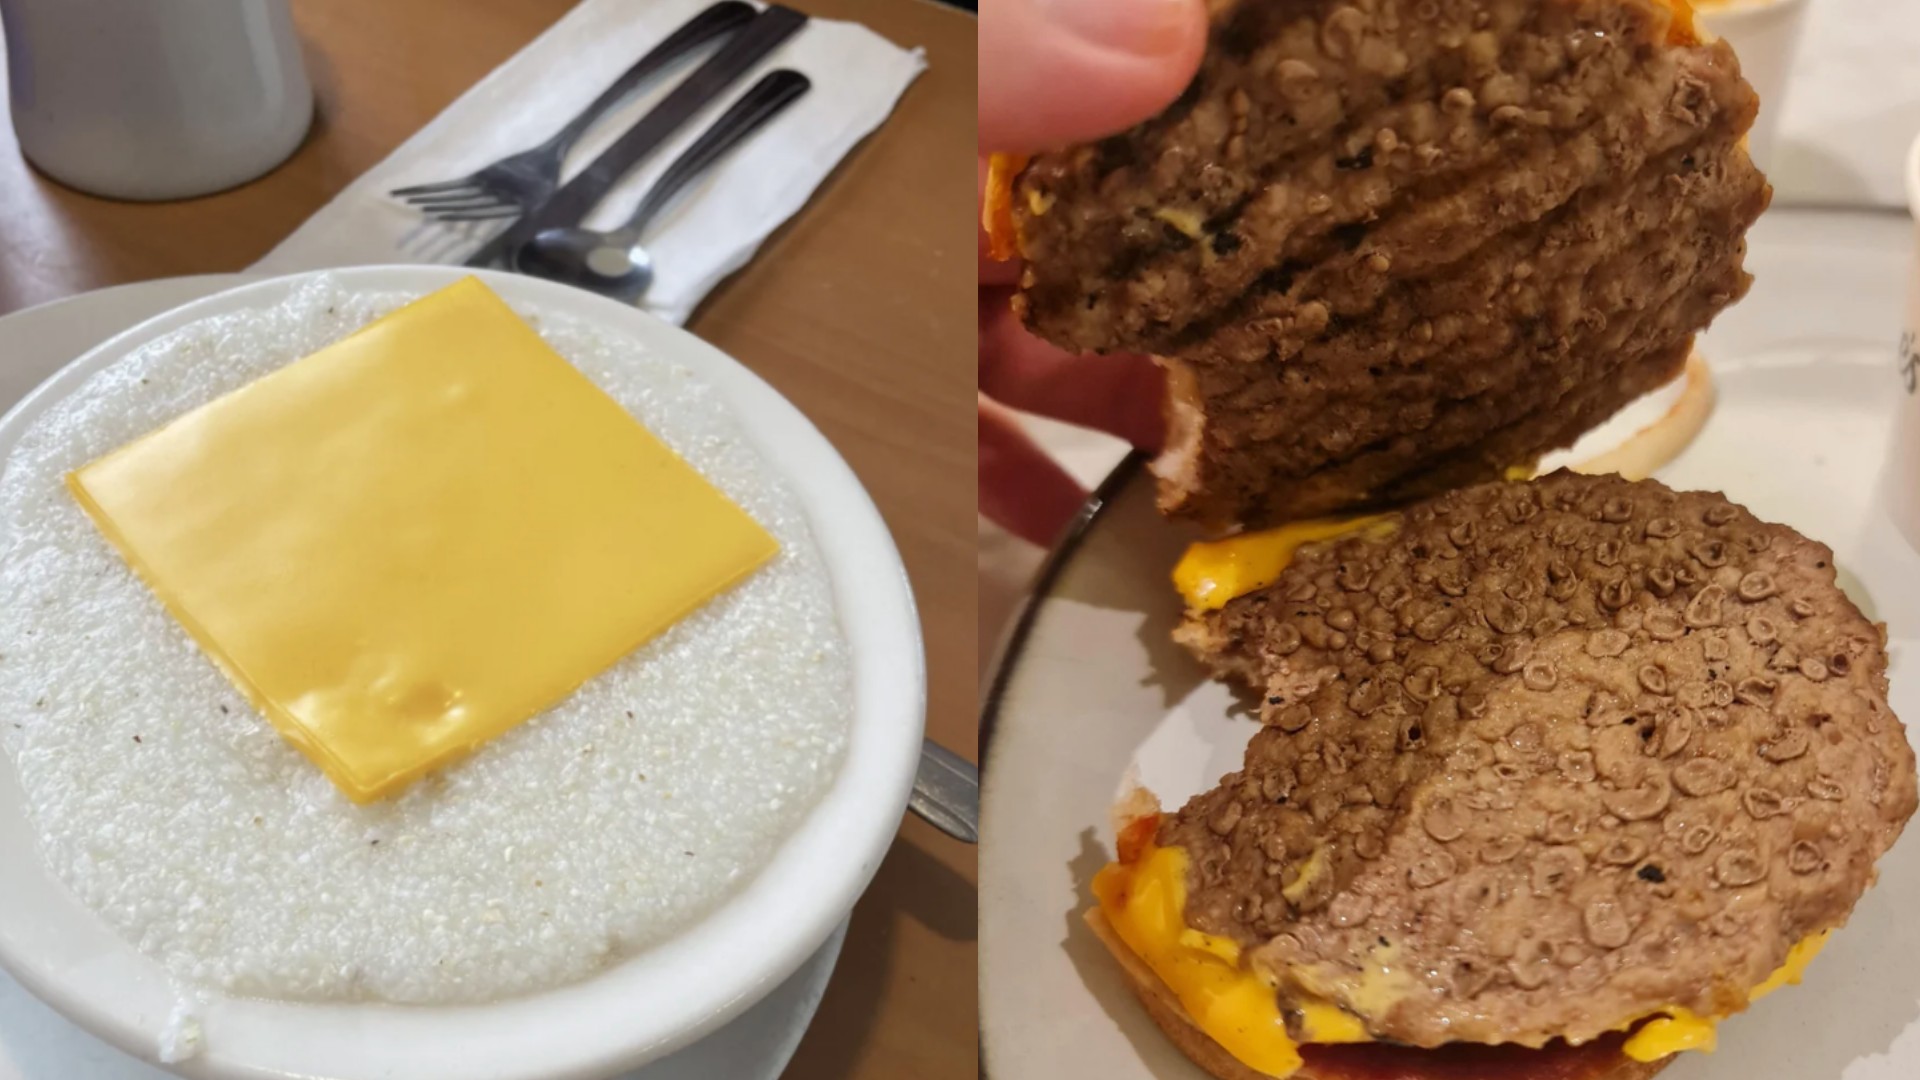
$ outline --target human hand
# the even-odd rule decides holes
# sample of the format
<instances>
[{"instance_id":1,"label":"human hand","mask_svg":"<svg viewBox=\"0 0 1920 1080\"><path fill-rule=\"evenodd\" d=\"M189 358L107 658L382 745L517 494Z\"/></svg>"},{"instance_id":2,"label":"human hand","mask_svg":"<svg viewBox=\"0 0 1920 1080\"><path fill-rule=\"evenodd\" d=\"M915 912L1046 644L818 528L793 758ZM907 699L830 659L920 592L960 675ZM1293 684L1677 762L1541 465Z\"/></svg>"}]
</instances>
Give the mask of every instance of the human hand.
<instances>
[{"instance_id":1,"label":"human hand","mask_svg":"<svg viewBox=\"0 0 1920 1080\"><path fill-rule=\"evenodd\" d=\"M1204 0L983 0L980 6L979 143L981 152L980 191L985 193L985 155L992 152L1026 153L1102 137L1160 112L1184 90L1197 69L1207 33ZM1012 408L1112 433L1144 448L1156 449L1163 435L1163 377L1149 358L1135 355L1080 356L1063 352L1026 333L1008 306L1019 271L1017 262L993 260L983 229L979 236L979 496L981 513L1011 532L1039 545L1049 546L1086 498L1083 489L1021 429Z\"/></svg>"}]
</instances>

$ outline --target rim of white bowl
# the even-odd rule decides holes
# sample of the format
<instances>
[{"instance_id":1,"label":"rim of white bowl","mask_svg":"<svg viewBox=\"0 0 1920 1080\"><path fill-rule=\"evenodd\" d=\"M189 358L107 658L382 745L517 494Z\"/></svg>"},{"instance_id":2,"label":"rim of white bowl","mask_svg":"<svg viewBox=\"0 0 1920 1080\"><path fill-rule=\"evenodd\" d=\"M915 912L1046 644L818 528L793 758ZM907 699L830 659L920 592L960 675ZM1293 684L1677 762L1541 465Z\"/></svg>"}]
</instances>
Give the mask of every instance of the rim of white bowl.
<instances>
[{"instance_id":1,"label":"rim of white bowl","mask_svg":"<svg viewBox=\"0 0 1920 1080\"><path fill-rule=\"evenodd\" d=\"M1920 134L1916 136L1910 144L1904 160L1904 185L1908 204L1907 208L1910 215L1920 222Z\"/></svg>"},{"instance_id":2,"label":"rim of white bowl","mask_svg":"<svg viewBox=\"0 0 1920 1080\"><path fill-rule=\"evenodd\" d=\"M589 1080L632 1069L688 1044L737 1016L796 969L847 914L878 868L905 810L924 729L926 673L918 620L904 567L882 518L853 472L811 422L756 374L706 343L637 309L570 287L500 272L429 266L378 266L323 270L351 290L424 293L472 274L512 302L582 319L675 357L721 393L751 444L797 493L828 568L836 608L854 657L854 708L845 756L832 786L748 885L684 932L584 981L488 1005L310 1004L214 997L198 1012L205 1038L201 1054L167 1068L203 1080L280 1080L290 1077L511 1080ZM183 989L77 901L45 868L26 820L18 778L9 759L0 769L0 859L8 879L0 894L0 966L67 1018L133 1055L155 1063L160 1035ZM162 314L110 339L57 372L0 418L0 464L31 420L108 363L199 318L278 303L313 274L298 274L237 286Z\"/></svg>"}]
</instances>

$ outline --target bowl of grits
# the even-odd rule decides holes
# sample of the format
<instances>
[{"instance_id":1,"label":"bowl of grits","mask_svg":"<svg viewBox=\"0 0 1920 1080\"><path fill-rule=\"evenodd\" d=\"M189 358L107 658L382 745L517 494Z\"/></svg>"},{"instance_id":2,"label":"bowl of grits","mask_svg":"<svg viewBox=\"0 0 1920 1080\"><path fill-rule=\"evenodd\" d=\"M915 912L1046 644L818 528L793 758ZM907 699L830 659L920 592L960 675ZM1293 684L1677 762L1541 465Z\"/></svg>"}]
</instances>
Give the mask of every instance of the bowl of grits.
<instances>
[{"instance_id":1,"label":"bowl of grits","mask_svg":"<svg viewBox=\"0 0 1920 1080\"><path fill-rule=\"evenodd\" d=\"M857 479L817 429L757 376L696 338L636 310L539 279L435 267L362 267L245 284L148 321L75 360L0 419L0 923L0 966L71 1020L132 1054L191 1077L584 1078L609 1076L675 1051L736 1016L795 970L847 914L888 847L906 803L924 722L924 664L911 594L892 539ZM126 555L73 496L71 475L242 392L442 289L473 288L474 277L556 355L767 534L773 555L690 607L529 715L374 796L345 787L283 725L238 660L209 648L204 626L182 616L155 565ZM274 502L317 502L352 464L352 415L311 441L313 492L291 480ZM520 617L495 633L513 659L552 652L586 621ZM509 610L513 584L422 559L474 613ZM534 561L566 523L531 513L501 526ZM522 488L566 490L583 470L529 453ZM310 451L299 435L228 448L229 468ZM421 483L399 457L365 475L368 484ZM274 568L293 596L319 566ZM379 536L433 536L402 512ZM197 494L184 484L157 505L188 507ZM678 510L647 519L648 530L675 530ZM227 530L255 528L244 505ZM294 427L326 425L296 411Z\"/></svg>"}]
</instances>

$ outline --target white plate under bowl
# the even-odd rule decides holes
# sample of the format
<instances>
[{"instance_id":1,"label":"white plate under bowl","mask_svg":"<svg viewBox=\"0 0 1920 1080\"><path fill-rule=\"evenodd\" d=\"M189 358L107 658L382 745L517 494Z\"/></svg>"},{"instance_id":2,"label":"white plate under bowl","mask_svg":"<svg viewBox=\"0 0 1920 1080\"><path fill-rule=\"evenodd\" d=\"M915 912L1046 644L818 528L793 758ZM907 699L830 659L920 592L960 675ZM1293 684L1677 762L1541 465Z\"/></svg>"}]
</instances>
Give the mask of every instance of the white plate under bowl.
<instances>
[{"instance_id":1,"label":"white plate under bowl","mask_svg":"<svg viewBox=\"0 0 1920 1080\"><path fill-rule=\"evenodd\" d=\"M1256 724L1233 710L1237 698L1169 640L1181 610L1168 576L1191 533L1157 517L1150 478L1135 458L1109 478L1066 547L1055 553L1004 655L982 719L986 771L981 844L981 963L983 1063L992 1080L1095 1076L1108 1080L1205 1080L1149 1020L1079 915L1092 903L1088 883L1114 850L1107 812L1129 770L1173 809L1238 767ZM1920 733L1920 556L1898 535L1878 496L1898 384L1895 361L1911 227L1905 215L1775 212L1752 231L1747 262L1757 281L1751 295L1721 318L1700 345L1713 367L1720 402L1699 439L1657 476L1678 489L1720 489L1764 519L1785 523L1833 546L1844 586L1890 633L1892 708ZM1913 1080L1920 1075L1920 921L1911 916L1920 894L1920 836L1908 835L1882 860L1880 880L1816 961L1799 989L1776 994L1721 1026L1718 1052L1682 1054L1661 1080Z\"/></svg>"},{"instance_id":2,"label":"white plate under bowl","mask_svg":"<svg viewBox=\"0 0 1920 1080\"><path fill-rule=\"evenodd\" d=\"M484 1006L403 1007L217 999L201 1011L206 1050L173 1070L209 1080L323 1077L345 1080L596 1080L669 1054L736 1017L792 974L844 919L880 862L904 812L924 726L924 658L905 570L880 516L850 469L806 418L753 373L698 339L632 308L569 287L485 270L477 275L510 302L589 322L689 368L723 395L750 442L796 491L827 566L837 612L854 655L855 707L841 771L821 800L750 883L711 914L676 936L586 981ZM69 1019L135 1056L151 1060L178 993L162 969L112 933L43 869L11 765L0 766L0 966ZM54 375L0 420L0 460L35 416L102 368L162 335L201 318L279 303L299 285L297 276L241 286L167 312L111 339ZM456 281L468 272L445 267L367 267L330 271L347 288L421 295Z\"/></svg>"}]
</instances>

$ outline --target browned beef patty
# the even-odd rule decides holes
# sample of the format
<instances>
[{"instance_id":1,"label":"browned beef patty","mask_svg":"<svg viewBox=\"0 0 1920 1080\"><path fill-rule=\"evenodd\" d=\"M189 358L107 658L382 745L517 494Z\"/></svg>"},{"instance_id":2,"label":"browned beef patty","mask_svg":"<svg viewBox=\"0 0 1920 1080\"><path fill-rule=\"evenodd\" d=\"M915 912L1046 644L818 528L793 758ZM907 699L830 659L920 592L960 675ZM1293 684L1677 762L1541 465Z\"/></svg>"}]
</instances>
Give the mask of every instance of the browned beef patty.
<instances>
[{"instance_id":1,"label":"browned beef patty","mask_svg":"<svg viewBox=\"0 0 1920 1080\"><path fill-rule=\"evenodd\" d=\"M1071 349L1151 351L1178 368L1176 441L1161 464L1164 510L1220 523L1267 523L1487 478L1568 442L1647 386L1649 372L1676 372L1693 334L1746 290L1743 236L1771 193L1740 144L1758 106L1726 46L1674 42L1670 11L1657 0L1246 0L1218 5L1207 60L1186 96L1164 115L1110 140L1036 158L1017 179L1014 206L1026 273L1017 304L1036 333Z\"/></svg>"},{"instance_id":2,"label":"browned beef patty","mask_svg":"<svg viewBox=\"0 0 1920 1080\"><path fill-rule=\"evenodd\" d=\"M1187 619L1177 636L1217 673L1256 689L1263 723L1241 770L1163 821L1158 840L1190 853L1188 923L1237 941L1290 992L1340 1002L1362 1018L1376 1037L1420 1047L1455 1041L1537 1044L1557 1035L1581 1043L1627 1021L1675 1004L1709 1016L1738 1010L1801 938L1842 924L1916 806L1915 756L1886 699L1884 636L1837 588L1831 550L1709 493L1676 493L1660 484L1560 472L1534 482L1481 484L1411 506L1394 529L1303 547L1275 585Z\"/></svg>"}]
</instances>

